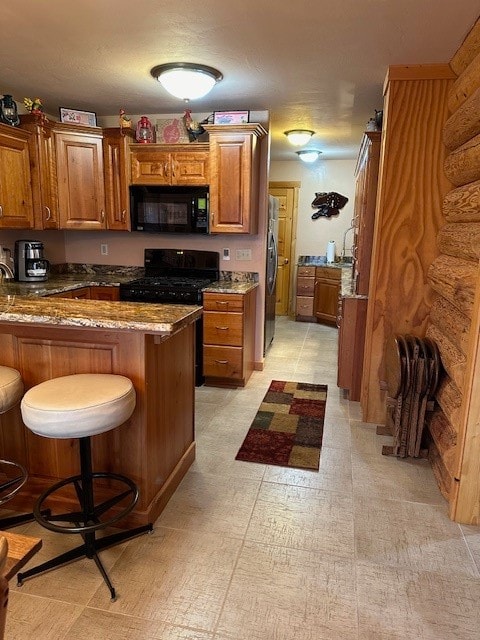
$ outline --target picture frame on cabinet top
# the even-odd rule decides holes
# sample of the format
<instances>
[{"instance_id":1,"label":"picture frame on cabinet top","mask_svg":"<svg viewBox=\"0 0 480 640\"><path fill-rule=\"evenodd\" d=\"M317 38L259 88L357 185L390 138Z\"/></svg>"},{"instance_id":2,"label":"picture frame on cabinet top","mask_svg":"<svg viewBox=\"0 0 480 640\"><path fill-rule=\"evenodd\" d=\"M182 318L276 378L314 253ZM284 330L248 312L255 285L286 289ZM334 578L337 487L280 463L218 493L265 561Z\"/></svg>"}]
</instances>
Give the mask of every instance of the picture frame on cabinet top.
<instances>
[{"instance_id":1,"label":"picture frame on cabinet top","mask_svg":"<svg viewBox=\"0 0 480 640\"><path fill-rule=\"evenodd\" d=\"M94 127L97 126L96 112L91 112L79 110L60 107L59 111L60 113L60 121L63 123L75 124Z\"/></svg>"}]
</instances>

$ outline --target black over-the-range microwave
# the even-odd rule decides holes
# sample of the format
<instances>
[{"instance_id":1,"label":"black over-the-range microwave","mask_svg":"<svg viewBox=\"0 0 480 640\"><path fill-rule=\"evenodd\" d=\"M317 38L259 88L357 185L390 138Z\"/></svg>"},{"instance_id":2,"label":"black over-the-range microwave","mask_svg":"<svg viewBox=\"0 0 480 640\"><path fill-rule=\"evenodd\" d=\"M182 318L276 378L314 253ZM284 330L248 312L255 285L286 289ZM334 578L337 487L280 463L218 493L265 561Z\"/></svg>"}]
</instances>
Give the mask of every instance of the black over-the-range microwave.
<instances>
[{"instance_id":1,"label":"black over-the-range microwave","mask_svg":"<svg viewBox=\"0 0 480 640\"><path fill-rule=\"evenodd\" d=\"M164 186L136 185L130 187L130 204L132 231L156 233L196 233L205 234L209 232L209 191L208 186L176 186Z\"/></svg>"}]
</instances>

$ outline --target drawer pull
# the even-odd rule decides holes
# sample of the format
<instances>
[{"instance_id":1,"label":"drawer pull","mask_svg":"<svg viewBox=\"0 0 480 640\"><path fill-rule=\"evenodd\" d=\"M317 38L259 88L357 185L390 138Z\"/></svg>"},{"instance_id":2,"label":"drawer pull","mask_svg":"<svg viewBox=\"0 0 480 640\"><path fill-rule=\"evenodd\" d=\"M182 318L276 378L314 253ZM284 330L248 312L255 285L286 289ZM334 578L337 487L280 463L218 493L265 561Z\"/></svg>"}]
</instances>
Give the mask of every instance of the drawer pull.
<instances>
[{"instance_id":1,"label":"drawer pull","mask_svg":"<svg viewBox=\"0 0 480 640\"><path fill-rule=\"evenodd\" d=\"M228 306L228 301L216 301L217 306Z\"/></svg>"},{"instance_id":2,"label":"drawer pull","mask_svg":"<svg viewBox=\"0 0 480 640\"><path fill-rule=\"evenodd\" d=\"M228 326L226 327L215 326L216 330L225 331L226 331L230 328Z\"/></svg>"},{"instance_id":3,"label":"drawer pull","mask_svg":"<svg viewBox=\"0 0 480 640\"><path fill-rule=\"evenodd\" d=\"M229 361L227 360L216 360L214 361L218 364L224 365L227 365Z\"/></svg>"}]
</instances>

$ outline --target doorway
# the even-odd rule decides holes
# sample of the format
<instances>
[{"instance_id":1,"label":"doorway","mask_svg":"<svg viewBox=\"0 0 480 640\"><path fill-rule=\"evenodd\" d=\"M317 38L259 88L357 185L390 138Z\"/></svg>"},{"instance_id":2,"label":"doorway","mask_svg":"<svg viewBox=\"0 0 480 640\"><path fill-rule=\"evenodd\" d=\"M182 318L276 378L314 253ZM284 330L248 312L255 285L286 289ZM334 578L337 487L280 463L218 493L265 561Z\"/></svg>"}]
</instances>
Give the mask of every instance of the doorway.
<instances>
[{"instance_id":1,"label":"doorway","mask_svg":"<svg viewBox=\"0 0 480 640\"><path fill-rule=\"evenodd\" d=\"M293 289L292 282L292 258L295 254L296 233L298 206L298 194L301 183L296 181L289 181L285 182L269 182L269 194L279 199L278 244L278 260L276 284L276 297L275 314L280 316L287 315L293 315L293 307L291 295Z\"/></svg>"}]
</instances>

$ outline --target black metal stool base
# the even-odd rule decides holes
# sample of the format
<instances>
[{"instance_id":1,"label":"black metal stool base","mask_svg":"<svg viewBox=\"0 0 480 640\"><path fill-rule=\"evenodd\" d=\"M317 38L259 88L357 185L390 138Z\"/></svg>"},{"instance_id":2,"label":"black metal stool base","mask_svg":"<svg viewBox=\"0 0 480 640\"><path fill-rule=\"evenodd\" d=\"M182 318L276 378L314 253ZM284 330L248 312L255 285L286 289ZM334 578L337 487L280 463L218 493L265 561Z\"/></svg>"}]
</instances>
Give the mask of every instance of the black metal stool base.
<instances>
[{"instance_id":1,"label":"black metal stool base","mask_svg":"<svg viewBox=\"0 0 480 640\"><path fill-rule=\"evenodd\" d=\"M56 557L24 572L17 574L17 585L21 586L24 580L39 574L67 564L76 560L86 557L94 560L110 592L112 601L116 600L116 594L114 589L97 553L103 549L110 547L146 532L151 532L154 526L151 523L126 531L119 532L96 540L94 533L86 534L84 536L85 543ZM86 540L93 535L94 540Z\"/></svg>"},{"instance_id":2,"label":"black metal stool base","mask_svg":"<svg viewBox=\"0 0 480 640\"><path fill-rule=\"evenodd\" d=\"M59 533L80 534L84 541L81 545L37 566L17 574L18 585L21 586L26 579L69 563L84 557L94 560L110 592L112 600L116 600L116 593L98 555L99 551L153 530L151 523L96 539L96 531L111 525L127 515L138 501L138 488L132 480L121 475L102 472L92 472L90 437L80 438L80 452L81 474L60 481L41 494L34 508L34 518L45 528ZM57 515L46 513L42 508L43 502L55 492L69 484L73 484L80 508L76 511ZM125 486L120 493L96 505L94 501L93 480L97 478L112 479ZM130 497L128 504L113 515L102 520L102 516L117 504L125 500ZM55 523L73 523L74 527Z\"/></svg>"},{"instance_id":3,"label":"black metal stool base","mask_svg":"<svg viewBox=\"0 0 480 640\"><path fill-rule=\"evenodd\" d=\"M34 513L29 513L20 515L0 518L0 530L5 530L17 526L21 524L27 523L35 520L35 516ZM51 513L49 509L46 509L41 511L42 516L48 517Z\"/></svg>"}]
</instances>

